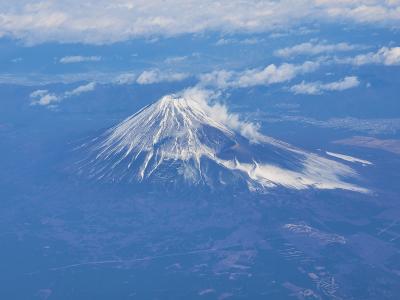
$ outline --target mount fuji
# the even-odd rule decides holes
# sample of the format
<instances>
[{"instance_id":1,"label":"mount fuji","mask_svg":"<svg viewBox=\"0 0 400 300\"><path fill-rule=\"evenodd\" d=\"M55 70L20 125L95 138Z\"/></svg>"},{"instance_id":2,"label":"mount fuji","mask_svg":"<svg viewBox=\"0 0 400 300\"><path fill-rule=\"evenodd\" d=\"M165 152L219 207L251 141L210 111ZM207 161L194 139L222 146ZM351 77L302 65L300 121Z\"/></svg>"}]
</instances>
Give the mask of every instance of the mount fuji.
<instances>
[{"instance_id":1,"label":"mount fuji","mask_svg":"<svg viewBox=\"0 0 400 300\"><path fill-rule=\"evenodd\" d=\"M113 182L171 184L178 186L185 184L215 188L228 187L246 188L251 191L265 191L272 188L280 187L299 190L310 189L341 189L359 192L367 192L367 190L353 183L358 174L349 166L337 161L297 148L286 143L261 134L253 124L241 121L237 115L229 114L224 106L219 104L209 104L207 97L185 92L183 93L164 96L159 101L147 106L81 147L87 155L79 163L79 171L93 179Z\"/></svg>"}]
</instances>

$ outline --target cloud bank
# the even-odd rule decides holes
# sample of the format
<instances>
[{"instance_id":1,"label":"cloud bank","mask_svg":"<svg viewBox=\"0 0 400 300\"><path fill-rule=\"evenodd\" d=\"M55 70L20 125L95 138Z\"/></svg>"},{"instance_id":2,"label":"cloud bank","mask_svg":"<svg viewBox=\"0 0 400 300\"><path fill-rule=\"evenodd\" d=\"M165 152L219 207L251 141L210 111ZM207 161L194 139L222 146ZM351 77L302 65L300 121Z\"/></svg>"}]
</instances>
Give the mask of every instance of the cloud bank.
<instances>
[{"instance_id":1,"label":"cloud bank","mask_svg":"<svg viewBox=\"0 0 400 300\"><path fill-rule=\"evenodd\" d=\"M242 32L247 33L270 32L296 26L303 23L318 22L336 24L340 21L355 23L366 23L379 26L398 27L400 23L400 2L396 0L274 0L257 0L253 1L231 0L212 1L208 0L199 1L191 0L184 1L172 0L117 0L113 1L99 0L88 0L83 2L79 0L61 1L44 0L38 1L27 0L23 1L1 1L0 6L0 36L7 36L21 40L28 44L34 44L53 41L62 42L76 42L96 44L112 43L127 40L138 37L171 36L215 31L226 33Z\"/></svg>"}]
</instances>

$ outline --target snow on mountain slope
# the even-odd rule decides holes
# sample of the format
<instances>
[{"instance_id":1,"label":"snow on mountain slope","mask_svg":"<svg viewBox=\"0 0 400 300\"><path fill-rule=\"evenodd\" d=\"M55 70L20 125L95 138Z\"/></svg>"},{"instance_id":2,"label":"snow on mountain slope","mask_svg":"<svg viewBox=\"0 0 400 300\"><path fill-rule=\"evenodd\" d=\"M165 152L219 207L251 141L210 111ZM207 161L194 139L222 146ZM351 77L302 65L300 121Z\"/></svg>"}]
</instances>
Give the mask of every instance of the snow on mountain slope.
<instances>
[{"instance_id":1,"label":"snow on mountain slope","mask_svg":"<svg viewBox=\"0 0 400 300\"><path fill-rule=\"evenodd\" d=\"M81 164L81 172L88 172L91 178L115 181L144 181L171 182L180 180L192 184L203 184L215 186L243 181L250 190L262 190L279 186L294 189L316 188L321 189L343 189L366 193L367 190L345 181L345 179L358 176L353 169L343 164L299 149L285 143L260 134L251 123L242 123L236 115L230 115L218 105L211 106L201 97L192 97L186 93L179 95L171 95L165 96L157 102L144 108L83 147L89 151L89 156Z\"/></svg>"}]
</instances>

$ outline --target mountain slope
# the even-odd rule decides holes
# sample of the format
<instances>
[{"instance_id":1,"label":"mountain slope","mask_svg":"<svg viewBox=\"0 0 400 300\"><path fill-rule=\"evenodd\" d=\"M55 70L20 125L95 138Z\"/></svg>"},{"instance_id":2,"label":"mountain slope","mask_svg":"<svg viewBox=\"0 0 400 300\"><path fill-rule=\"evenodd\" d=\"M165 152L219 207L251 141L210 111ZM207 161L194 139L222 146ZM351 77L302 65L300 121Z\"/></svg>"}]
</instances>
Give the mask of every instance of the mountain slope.
<instances>
[{"instance_id":1,"label":"mountain slope","mask_svg":"<svg viewBox=\"0 0 400 300\"><path fill-rule=\"evenodd\" d=\"M344 178L354 177L357 175L350 167L332 160L295 148L290 145L259 134L256 142L240 134L229 125L211 116L210 106L186 97L174 95L168 95L151 105L144 108L84 146L89 155L80 163L81 171L98 180L137 182L147 181L160 183L183 182L190 184L202 184L215 187L223 185L239 185L243 183L251 190L262 190L279 186L295 189L317 188L322 189L334 189L338 188L361 192L367 191L351 183L344 182Z\"/></svg>"}]
</instances>

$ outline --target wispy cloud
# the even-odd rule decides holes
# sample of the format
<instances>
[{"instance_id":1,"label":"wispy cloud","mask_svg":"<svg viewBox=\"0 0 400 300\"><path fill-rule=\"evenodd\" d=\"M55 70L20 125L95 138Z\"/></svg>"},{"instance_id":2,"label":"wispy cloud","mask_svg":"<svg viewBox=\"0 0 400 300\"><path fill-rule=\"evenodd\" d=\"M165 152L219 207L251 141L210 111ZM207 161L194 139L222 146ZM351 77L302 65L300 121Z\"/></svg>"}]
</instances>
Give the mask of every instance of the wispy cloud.
<instances>
[{"instance_id":1,"label":"wispy cloud","mask_svg":"<svg viewBox=\"0 0 400 300\"><path fill-rule=\"evenodd\" d=\"M373 164L369 161L362 159L357 158L349 155L345 155L343 154L326 151L326 154L330 156L338 158L349 162L360 163L364 165L371 165Z\"/></svg>"},{"instance_id":2,"label":"wispy cloud","mask_svg":"<svg viewBox=\"0 0 400 300\"><path fill-rule=\"evenodd\" d=\"M135 83L137 78L137 74L135 73L124 73L117 75L112 81L112 83L119 85L124 85L131 84Z\"/></svg>"},{"instance_id":3,"label":"wispy cloud","mask_svg":"<svg viewBox=\"0 0 400 300\"><path fill-rule=\"evenodd\" d=\"M165 63L168 64L173 64L180 63L185 61L190 57L186 56L176 56L172 57L169 57L164 60Z\"/></svg>"},{"instance_id":4,"label":"wispy cloud","mask_svg":"<svg viewBox=\"0 0 400 300\"><path fill-rule=\"evenodd\" d=\"M79 63L82 62L96 62L101 60L103 58L100 56L65 56L60 59L59 62L63 64Z\"/></svg>"},{"instance_id":5,"label":"wispy cloud","mask_svg":"<svg viewBox=\"0 0 400 300\"><path fill-rule=\"evenodd\" d=\"M162 71L158 69L152 69L144 71L138 75L135 73L123 73L101 82L103 84L125 85L134 84L146 85L164 82L174 82L181 81L189 77L189 74L169 71ZM68 98L81 95L81 94L90 92L95 90L98 84L94 81L81 85L71 90L66 91L62 93L53 93L44 89L36 90L30 94L31 102L32 105L39 105L43 106L54 105Z\"/></svg>"},{"instance_id":6,"label":"wispy cloud","mask_svg":"<svg viewBox=\"0 0 400 300\"><path fill-rule=\"evenodd\" d=\"M187 89L182 92L183 97L187 99L193 100L200 104L210 117L215 120L240 133L254 143L257 143L261 141L263 136L259 131L259 125L255 123L245 121L240 118L238 114L230 112L226 105L218 101L211 104L212 100L219 99L220 93L209 90L197 87Z\"/></svg>"},{"instance_id":7,"label":"wispy cloud","mask_svg":"<svg viewBox=\"0 0 400 300\"><path fill-rule=\"evenodd\" d=\"M60 97L52 93L51 93L47 90L36 90L30 94L31 102L32 105L37 105L46 106L54 104L60 101Z\"/></svg>"},{"instance_id":8,"label":"wispy cloud","mask_svg":"<svg viewBox=\"0 0 400 300\"><path fill-rule=\"evenodd\" d=\"M229 38L222 38L218 40L215 44L217 46L221 46L233 44L249 45L253 45L265 42L265 40L261 38L252 37L252 38L239 39Z\"/></svg>"},{"instance_id":9,"label":"wispy cloud","mask_svg":"<svg viewBox=\"0 0 400 300\"><path fill-rule=\"evenodd\" d=\"M77 96L83 93L91 92L91 91L95 90L96 84L95 82L90 82L90 83L83 85L79 86L76 88L70 91L65 92L64 96L66 97Z\"/></svg>"},{"instance_id":10,"label":"wispy cloud","mask_svg":"<svg viewBox=\"0 0 400 300\"><path fill-rule=\"evenodd\" d=\"M54 105L68 98L80 95L80 94L90 92L95 90L96 84L95 82L90 82L90 83L78 86L74 89L58 94L50 92L47 90L39 90L33 91L30 95L31 101L31 105L50 106Z\"/></svg>"},{"instance_id":11,"label":"wispy cloud","mask_svg":"<svg viewBox=\"0 0 400 300\"><path fill-rule=\"evenodd\" d=\"M343 52L356 50L365 48L364 46L358 45L353 45L346 43L342 43L332 44L317 42L319 43L313 42L307 42L284 48L275 51L274 53L276 56L288 58L289 57L293 57L299 55L306 55L310 56L329 53Z\"/></svg>"},{"instance_id":12,"label":"wispy cloud","mask_svg":"<svg viewBox=\"0 0 400 300\"><path fill-rule=\"evenodd\" d=\"M327 83L317 82L313 82L307 83L303 81L302 83L292 86L290 89L293 93L298 94L303 94L316 95L321 94L326 91L341 91L357 87L360 83L359 79L355 76L348 76L338 81Z\"/></svg>"},{"instance_id":13,"label":"wispy cloud","mask_svg":"<svg viewBox=\"0 0 400 300\"><path fill-rule=\"evenodd\" d=\"M172 82L181 81L185 79L190 75L186 73L163 71L162 71L158 69L152 69L150 70L146 70L141 73L137 78L136 81L137 83L142 85L158 83L163 82Z\"/></svg>"},{"instance_id":14,"label":"wispy cloud","mask_svg":"<svg viewBox=\"0 0 400 300\"><path fill-rule=\"evenodd\" d=\"M10 61L14 63L18 63L21 62L23 59L21 57L18 57L13 59Z\"/></svg>"}]
</instances>

